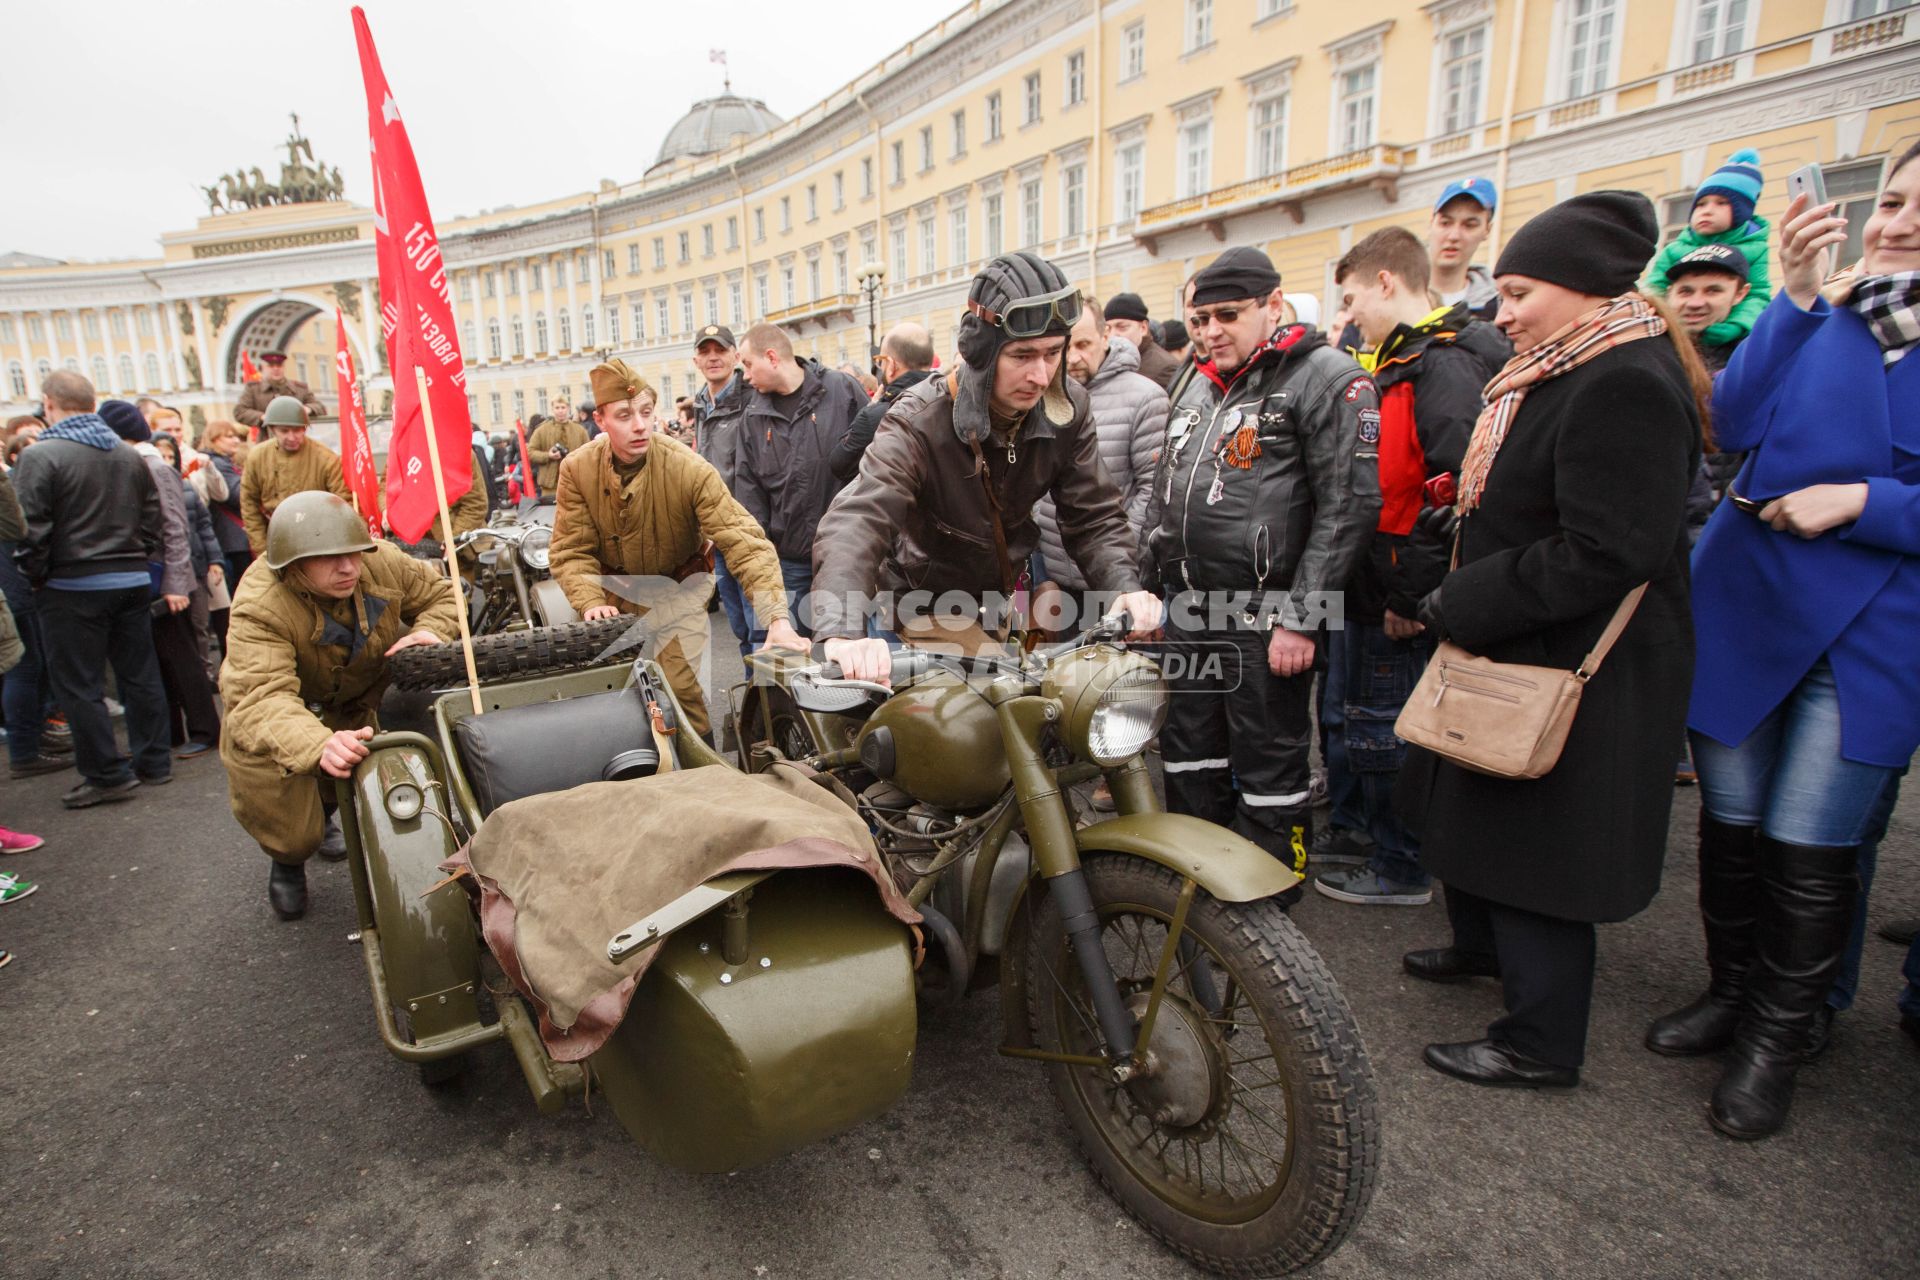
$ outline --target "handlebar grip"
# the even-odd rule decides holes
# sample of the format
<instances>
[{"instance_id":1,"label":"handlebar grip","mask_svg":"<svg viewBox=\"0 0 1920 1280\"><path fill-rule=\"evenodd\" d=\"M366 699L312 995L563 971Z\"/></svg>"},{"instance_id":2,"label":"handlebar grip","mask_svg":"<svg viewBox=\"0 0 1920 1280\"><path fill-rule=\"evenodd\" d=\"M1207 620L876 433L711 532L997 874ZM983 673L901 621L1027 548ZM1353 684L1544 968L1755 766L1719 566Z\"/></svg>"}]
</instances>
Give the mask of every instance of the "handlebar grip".
<instances>
[{"instance_id":1,"label":"handlebar grip","mask_svg":"<svg viewBox=\"0 0 1920 1280\"><path fill-rule=\"evenodd\" d=\"M840 665L836 662L822 661L818 666L818 678L828 680L838 680L844 678Z\"/></svg>"}]
</instances>

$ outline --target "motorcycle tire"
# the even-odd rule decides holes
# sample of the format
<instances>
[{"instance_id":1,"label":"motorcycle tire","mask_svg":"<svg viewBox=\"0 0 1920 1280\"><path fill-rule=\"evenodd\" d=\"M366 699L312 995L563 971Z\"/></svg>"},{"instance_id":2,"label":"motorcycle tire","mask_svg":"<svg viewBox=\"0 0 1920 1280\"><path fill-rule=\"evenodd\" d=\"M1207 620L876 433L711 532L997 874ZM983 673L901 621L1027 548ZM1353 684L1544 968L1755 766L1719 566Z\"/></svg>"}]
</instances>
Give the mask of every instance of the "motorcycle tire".
<instances>
[{"instance_id":1,"label":"motorcycle tire","mask_svg":"<svg viewBox=\"0 0 1920 1280\"><path fill-rule=\"evenodd\" d=\"M638 647L627 648L609 659L606 652L626 635L637 620L623 614L614 618L474 637L472 644L478 678L484 682L560 673L638 656ZM410 646L388 660L392 686L404 690L463 687L468 678L460 643Z\"/></svg>"},{"instance_id":2,"label":"motorcycle tire","mask_svg":"<svg viewBox=\"0 0 1920 1280\"><path fill-rule=\"evenodd\" d=\"M1382 1149L1371 1066L1350 1010L1321 958L1275 901L1224 904L1200 889L1193 898L1148 1048L1159 1070L1131 1084L1116 1083L1109 1068L1052 1063L1046 1069L1058 1102L1095 1175L1127 1212L1172 1249L1209 1271L1228 1276L1269 1276L1312 1266L1336 1250L1362 1218L1376 1186ZM1088 857L1083 866L1109 959L1137 1021L1144 1010L1184 882L1179 874L1125 854ZM1102 1056L1105 1046L1051 894L1035 908L1025 948L1027 1011L1035 1045L1045 1051Z\"/></svg>"}]
</instances>

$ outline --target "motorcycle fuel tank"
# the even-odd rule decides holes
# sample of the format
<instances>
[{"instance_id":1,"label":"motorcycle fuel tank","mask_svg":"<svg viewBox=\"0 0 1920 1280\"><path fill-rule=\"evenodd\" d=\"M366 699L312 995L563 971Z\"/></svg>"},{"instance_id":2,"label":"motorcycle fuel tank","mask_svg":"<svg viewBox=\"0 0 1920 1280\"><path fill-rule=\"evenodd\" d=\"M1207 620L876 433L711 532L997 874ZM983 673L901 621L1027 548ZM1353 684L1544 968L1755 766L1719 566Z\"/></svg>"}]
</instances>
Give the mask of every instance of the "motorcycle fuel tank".
<instances>
[{"instance_id":1,"label":"motorcycle fuel tank","mask_svg":"<svg viewBox=\"0 0 1920 1280\"><path fill-rule=\"evenodd\" d=\"M921 803L959 812L977 810L997 800L1009 784L1010 776L997 713L985 698L957 675L943 671L920 680L893 696L872 715L860 732L861 745L883 731L890 738L892 769L887 776Z\"/></svg>"}]
</instances>

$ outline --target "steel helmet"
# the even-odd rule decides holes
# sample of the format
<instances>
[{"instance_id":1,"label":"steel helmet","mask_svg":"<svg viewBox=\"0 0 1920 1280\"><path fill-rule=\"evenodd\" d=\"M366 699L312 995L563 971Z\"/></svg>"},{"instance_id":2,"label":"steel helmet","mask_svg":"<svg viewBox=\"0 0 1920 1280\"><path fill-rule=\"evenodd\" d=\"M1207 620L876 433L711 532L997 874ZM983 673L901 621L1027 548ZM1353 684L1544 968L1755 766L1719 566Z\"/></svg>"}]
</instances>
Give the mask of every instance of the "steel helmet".
<instances>
[{"instance_id":1,"label":"steel helmet","mask_svg":"<svg viewBox=\"0 0 1920 1280\"><path fill-rule=\"evenodd\" d=\"M315 490L298 492L281 501L270 518L265 558L269 568L277 572L299 559L371 551L375 546L366 523L347 501L328 491Z\"/></svg>"},{"instance_id":2,"label":"steel helmet","mask_svg":"<svg viewBox=\"0 0 1920 1280\"><path fill-rule=\"evenodd\" d=\"M278 396L271 401L263 416L263 425L268 428L279 426L292 426L305 427L309 425L306 409L299 399L291 396Z\"/></svg>"}]
</instances>

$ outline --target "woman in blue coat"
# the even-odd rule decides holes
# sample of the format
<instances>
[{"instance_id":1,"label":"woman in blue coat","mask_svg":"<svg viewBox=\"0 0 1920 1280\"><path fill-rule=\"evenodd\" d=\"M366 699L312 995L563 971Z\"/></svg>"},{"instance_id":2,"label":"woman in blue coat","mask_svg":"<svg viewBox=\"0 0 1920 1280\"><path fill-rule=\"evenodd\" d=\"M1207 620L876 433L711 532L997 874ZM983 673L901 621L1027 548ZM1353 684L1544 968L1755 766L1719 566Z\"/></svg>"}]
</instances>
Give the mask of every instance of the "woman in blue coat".
<instances>
[{"instance_id":1,"label":"woman in blue coat","mask_svg":"<svg viewBox=\"0 0 1920 1280\"><path fill-rule=\"evenodd\" d=\"M1817 294L1824 248L1844 242L1846 225L1831 205L1796 198L1781 229L1782 289L1719 379L1713 405L1718 446L1750 455L1699 542L1692 567L1697 659L1689 721L1702 789L1701 904L1707 935L1711 986L1698 1001L1653 1023L1648 1047L1676 1056L1733 1050L1709 1107L1711 1124L1736 1139L1766 1137L1784 1123L1809 1031L1845 949L1857 888L1856 857L1871 810L1920 745L1920 425L1920 279L1920 145L1895 160L1865 232L1860 274L1848 300L1833 306Z\"/></svg>"}]
</instances>

